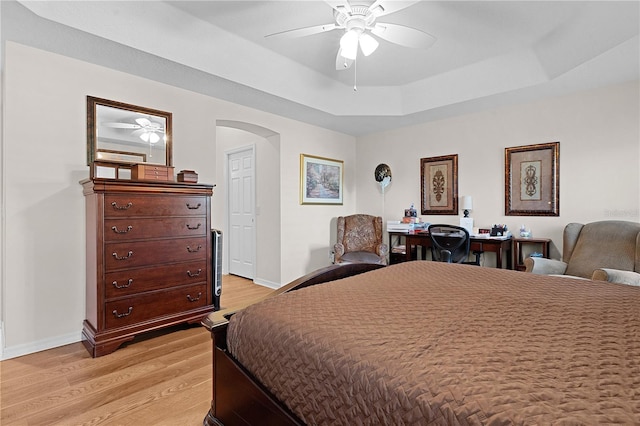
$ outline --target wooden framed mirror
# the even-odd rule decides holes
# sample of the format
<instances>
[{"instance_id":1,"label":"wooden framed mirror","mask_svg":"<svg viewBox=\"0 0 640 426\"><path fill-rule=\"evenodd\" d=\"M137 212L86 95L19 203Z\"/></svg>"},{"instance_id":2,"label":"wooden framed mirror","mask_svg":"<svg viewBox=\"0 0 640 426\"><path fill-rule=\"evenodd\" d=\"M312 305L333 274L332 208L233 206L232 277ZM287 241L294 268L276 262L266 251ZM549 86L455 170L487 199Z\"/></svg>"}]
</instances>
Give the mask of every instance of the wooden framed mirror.
<instances>
[{"instance_id":1,"label":"wooden framed mirror","mask_svg":"<svg viewBox=\"0 0 640 426\"><path fill-rule=\"evenodd\" d=\"M132 164L156 164L166 166L172 166L172 113L94 97L87 95L87 164L92 167L92 175L97 164L108 169L110 165L115 169L114 176L107 177L120 178L118 171L129 169Z\"/></svg>"}]
</instances>

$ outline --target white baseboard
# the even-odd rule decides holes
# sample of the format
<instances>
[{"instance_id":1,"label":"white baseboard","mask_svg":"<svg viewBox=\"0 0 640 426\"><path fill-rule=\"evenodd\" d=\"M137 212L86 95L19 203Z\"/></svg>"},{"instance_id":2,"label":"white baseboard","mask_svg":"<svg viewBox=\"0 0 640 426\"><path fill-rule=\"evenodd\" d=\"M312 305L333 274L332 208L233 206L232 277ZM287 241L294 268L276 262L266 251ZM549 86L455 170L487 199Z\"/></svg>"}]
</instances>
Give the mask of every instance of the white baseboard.
<instances>
[{"instance_id":1,"label":"white baseboard","mask_svg":"<svg viewBox=\"0 0 640 426\"><path fill-rule=\"evenodd\" d=\"M0 355L0 360L5 360L22 356L45 350L78 342L82 340L82 335L80 331L79 333L71 333L66 335L58 336L26 344L3 348L2 352Z\"/></svg>"},{"instance_id":2,"label":"white baseboard","mask_svg":"<svg viewBox=\"0 0 640 426\"><path fill-rule=\"evenodd\" d=\"M4 322L0 321L0 360L4 359L3 356L5 350L4 345Z\"/></svg>"},{"instance_id":3,"label":"white baseboard","mask_svg":"<svg viewBox=\"0 0 640 426\"><path fill-rule=\"evenodd\" d=\"M256 278L252 281L256 284L273 289L278 289L282 286L278 283L272 282L267 280L263 280L258 278Z\"/></svg>"},{"instance_id":4,"label":"white baseboard","mask_svg":"<svg viewBox=\"0 0 640 426\"><path fill-rule=\"evenodd\" d=\"M0 361L30 354L37 352L54 348L78 342L82 340L82 333L71 333L66 335L58 336L26 344L18 345L11 347L4 347L4 331L0 326ZM259 285L276 290L282 286L278 283L272 282L267 280L254 279L253 282Z\"/></svg>"}]
</instances>

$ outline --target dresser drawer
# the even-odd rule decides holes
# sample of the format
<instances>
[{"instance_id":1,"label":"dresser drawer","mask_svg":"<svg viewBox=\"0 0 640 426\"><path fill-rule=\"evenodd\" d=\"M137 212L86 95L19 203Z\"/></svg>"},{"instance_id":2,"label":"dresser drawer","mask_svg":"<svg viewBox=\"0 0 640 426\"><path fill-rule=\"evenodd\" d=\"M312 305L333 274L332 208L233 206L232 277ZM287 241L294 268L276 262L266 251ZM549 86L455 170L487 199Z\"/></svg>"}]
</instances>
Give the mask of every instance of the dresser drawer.
<instances>
[{"instance_id":1,"label":"dresser drawer","mask_svg":"<svg viewBox=\"0 0 640 426\"><path fill-rule=\"evenodd\" d=\"M177 262L207 260L207 237L200 237L198 238L183 238L162 240L127 242L109 243L105 243L105 264L106 272L144 266L150 266L156 264L165 264Z\"/></svg>"},{"instance_id":2,"label":"dresser drawer","mask_svg":"<svg viewBox=\"0 0 640 426\"><path fill-rule=\"evenodd\" d=\"M160 218L138 218L134 217L123 219L106 219L104 223L104 240L108 242L115 241L124 241L138 239L173 237L202 236L206 235L206 217L182 217Z\"/></svg>"},{"instance_id":3,"label":"dresser drawer","mask_svg":"<svg viewBox=\"0 0 640 426\"><path fill-rule=\"evenodd\" d=\"M206 261L196 261L169 265L148 267L115 272L107 273L105 277L105 298L110 299L122 297L153 290L156 290L190 284L194 284L207 281L208 266Z\"/></svg>"},{"instance_id":4,"label":"dresser drawer","mask_svg":"<svg viewBox=\"0 0 640 426\"><path fill-rule=\"evenodd\" d=\"M104 207L105 218L110 218L140 216L184 216L201 215L205 216L207 211L207 198L204 196L191 196L141 195L117 194L105 195Z\"/></svg>"},{"instance_id":5,"label":"dresser drawer","mask_svg":"<svg viewBox=\"0 0 640 426\"><path fill-rule=\"evenodd\" d=\"M169 166L165 166L146 164L138 164L133 166L131 170L132 174L132 180L145 180L168 181L174 181L174 167Z\"/></svg>"},{"instance_id":6,"label":"dresser drawer","mask_svg":"<svg viewBox=\"0 0 640 426\"><path fill-rule=\"evenodd\" d=\"M207 284L187 286L165 291L153 292L105 303L105 323L107 328L115 328L137 323L170 314L179 313L206 306L208 301Z\"/></svg>"}]
</instances>

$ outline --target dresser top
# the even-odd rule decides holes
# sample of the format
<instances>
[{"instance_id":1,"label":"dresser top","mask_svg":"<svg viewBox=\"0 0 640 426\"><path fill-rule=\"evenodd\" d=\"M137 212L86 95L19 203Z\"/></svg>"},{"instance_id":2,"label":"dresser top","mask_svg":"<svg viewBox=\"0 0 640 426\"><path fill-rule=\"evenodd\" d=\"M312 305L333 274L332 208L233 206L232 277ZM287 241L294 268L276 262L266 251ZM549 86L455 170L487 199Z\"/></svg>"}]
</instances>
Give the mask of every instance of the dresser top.
<instances>
[{"instance_id":1,"label":"dresser top","mask_svg":"<svg viewBox=\"0 0 640 426\"><path fill-rule=\"evenodd\" d=\"M117 179L94 178L90 178L79 181L83 188L84 195L106 192L126 192L167 193L212 195L215 185L210 184L177 182L156 181L123 180Z\"/></svg>"}]
</instances>

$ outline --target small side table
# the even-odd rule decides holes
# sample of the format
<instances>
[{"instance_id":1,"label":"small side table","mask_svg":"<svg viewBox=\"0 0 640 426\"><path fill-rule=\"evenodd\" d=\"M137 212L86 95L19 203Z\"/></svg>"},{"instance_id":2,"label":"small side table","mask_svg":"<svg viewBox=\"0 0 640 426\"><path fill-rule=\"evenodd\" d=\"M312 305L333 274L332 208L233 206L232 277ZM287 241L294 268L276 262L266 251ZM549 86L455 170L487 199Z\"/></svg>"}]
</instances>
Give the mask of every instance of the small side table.
<instances>
[{"instance_id":1,"label":"small side table","mask_svg":"<svg viewBox=\"0 0 640 426\"><path fill-rule=\"evenodd\" d=\"M549 258L549 245L552 239L544 238L522 238L518 237L512 239L512 257L513 255L512 264L514 270L523 271L526 269L524 262L525 257L523 255L523 246L530 244L536 244L539 248L541 245L541 251L544 258Z\"/></svg>"}]
</instances>

